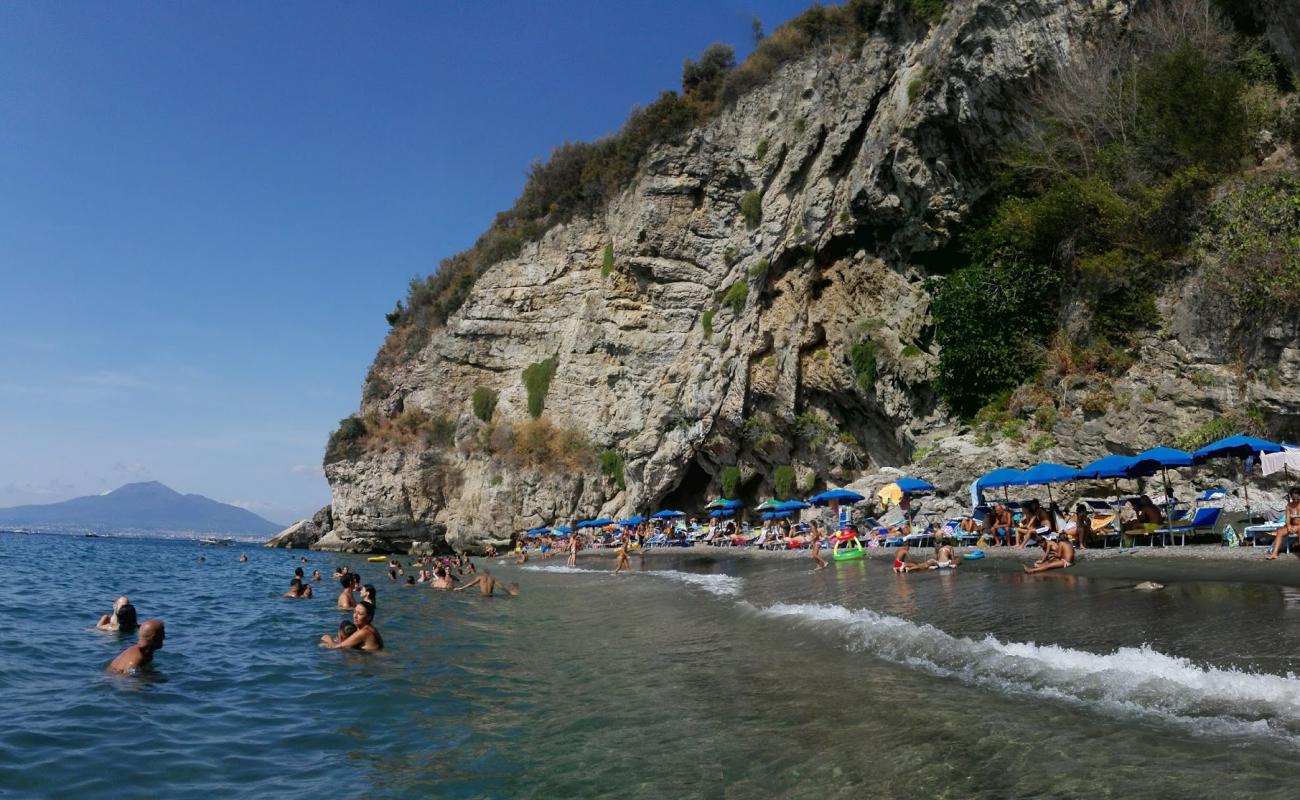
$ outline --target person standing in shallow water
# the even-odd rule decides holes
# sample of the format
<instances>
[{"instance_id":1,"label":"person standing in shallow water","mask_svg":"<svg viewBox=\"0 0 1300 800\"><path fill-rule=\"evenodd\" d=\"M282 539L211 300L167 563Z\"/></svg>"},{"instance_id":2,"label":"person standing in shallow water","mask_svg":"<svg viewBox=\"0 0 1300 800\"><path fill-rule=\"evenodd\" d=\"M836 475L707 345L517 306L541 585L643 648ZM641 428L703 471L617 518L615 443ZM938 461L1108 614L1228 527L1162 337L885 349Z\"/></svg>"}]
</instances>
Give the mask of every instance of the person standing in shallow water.
<instances>
[{"instance_id":1,"label":"person standing in shallow water","mask_svg":"<svg viewBox=\"0 0 1300 800\"><path fill-rule=\"evenodd\" d=\"M630 562L628 556L628 544L626 538L622 538L616 550L617 559L614 574L618 574L625 570L630 571Z\"/></svg>"},{"instance_id":2,"label":"person standing in shallow water","mask_svg":"<svg viewBox=\"0 0 1300 800\"><path fill-rule=\"evenodd\" d=\"M106 671L121 674L128 674L151 662L154 652L162 648L165 637L164 625L161 620L152 619L146 621L139 627L139 641L117 656L108 667Z\"/></svg>"},{"instance_id":3,"label":"person standing in shallow water","mask_svg":"<svg viewBox=\"0 0 1300 800\"><path fill-rule=\"evenodd\" d=\"M825 569L829 564L820 554L822 538L822 532L818 524L815 521L811 527L811 555L816 565L815 570Z\"/></svg>"},{"instance_id":4,"label":"person standing in shallow water","mask_svg":"<svg viewBox=\"0 0 1300 800\"><path fill-rule=\"evenodd\" d=\"M580 537L576 534L572 534L570 541L570 554L566 565L571 568L576 567L576 560L578 552L580 548L579 543Z\"/></svg>"}]
</instances>

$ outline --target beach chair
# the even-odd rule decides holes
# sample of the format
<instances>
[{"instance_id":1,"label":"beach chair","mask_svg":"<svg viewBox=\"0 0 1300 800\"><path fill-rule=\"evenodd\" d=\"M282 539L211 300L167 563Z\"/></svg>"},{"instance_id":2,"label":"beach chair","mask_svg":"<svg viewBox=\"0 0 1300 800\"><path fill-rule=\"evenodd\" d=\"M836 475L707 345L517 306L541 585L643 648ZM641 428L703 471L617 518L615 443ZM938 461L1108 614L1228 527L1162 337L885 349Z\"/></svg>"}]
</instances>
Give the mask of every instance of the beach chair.
<instances>
[{"instance_id":1,"label":"beach chair","mask_svg":"<svg viewBox=\"0 0 1300 800\"><path fill-rule=\"evenodd\" d=\"M1182 536L1181 545L1185 545L1187 535L1206 531L1213 532L1223 509L1219 507L1202 507L1196 511L1192 517L1182 522L1156 529L1153 535L1161 536L1165 544L1172 544L1173 536Z\"/></svg>"},{"instance_id":2,"label":"beach chair","mask_svg":"<svg viewBox=\"0 0 1300 800\"><path fill-rule=\"evenodd\" d=\"M1285 525L1285 510L1277 519L1267 522L1248 526L1242 530L1242 542L1249 541L1252 546L1267 546L1272 545L1278 530ZM1260 543L1261 537L1268 541Z\"/></svg>"}]
</instances>

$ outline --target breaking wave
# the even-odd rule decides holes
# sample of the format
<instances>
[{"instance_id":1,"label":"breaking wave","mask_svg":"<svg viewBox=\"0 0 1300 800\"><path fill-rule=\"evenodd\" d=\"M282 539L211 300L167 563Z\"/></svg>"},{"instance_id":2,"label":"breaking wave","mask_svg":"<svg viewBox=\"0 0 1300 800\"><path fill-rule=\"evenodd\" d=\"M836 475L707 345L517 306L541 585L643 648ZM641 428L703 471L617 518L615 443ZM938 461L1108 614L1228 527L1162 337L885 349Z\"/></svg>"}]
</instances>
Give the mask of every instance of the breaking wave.
<instances>
[{"instance_id":1,"label":"breaking wave","mask_svg":"<svg viewBox=\"0 0 1300 800\"><path fill-rule=\"evenodd\" d=\"M936 628L864 609L853 610L837 605L781 604L758 610L770 617L790 618L841 637L849 651L867 653L886 660L1005 692L1026 692L1053 699L1105 707L1107 711L1166 718L1203 733L1273 735L1300 746L1300 680L1293 675L1276 675L1200 666L1184 658L1163 654L1148 647L1123 647L1102 655L1055 645L1003 642L989 635L980 640L950 635Z\"/></svg>"},{"instance_id":2,"label":"breaking wave","mask_svg":"<svg viewBox=\"0 0 1300 800\"><path fill-rule=\"evenodd\" d=\"M672 570L654 570L640 573L676 581L692 585L719 596L733 596L739 594L743 583L742 578L721 574L713 574L691 573Z\"/></svg>"}]
</instances>

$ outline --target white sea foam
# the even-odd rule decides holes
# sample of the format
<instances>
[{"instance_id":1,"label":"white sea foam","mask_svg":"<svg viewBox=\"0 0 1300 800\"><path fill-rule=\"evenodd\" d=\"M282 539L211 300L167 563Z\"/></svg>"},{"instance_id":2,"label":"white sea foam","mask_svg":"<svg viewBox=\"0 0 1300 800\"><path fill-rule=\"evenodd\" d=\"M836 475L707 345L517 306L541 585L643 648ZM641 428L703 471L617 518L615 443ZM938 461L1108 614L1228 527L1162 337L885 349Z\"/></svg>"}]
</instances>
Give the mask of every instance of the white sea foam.
<instances>
[{"instance_id":1,"label":"white sea foam","mask_svg":"<svg viewBox=\"0 0 1300 800\"><path fill-rule=\"evenodd\" d=\"M930 626L867 610L851 610L838 605L778 604L759 611L770 616L791 619L842 636L848 649L1002 691L1021 692L1102 707L1114 712L1157 716L1185 724L1198 732L1236 735L1269 733L1300 744L1300 680L1293 675L1276 675L1200 666L1184 658L1163 654L1148 647L1123 647L1104 655L1053 645L1003 642L989 635L981 640L954 636Z\"/></svg>"},{"instance_id":2,"label":"white sea foam","mask_svg":"<svg viewBox=\"0 0 1300 800\"><path fill-rule=\"evenodd\" d=\"M565 565L555 564L549 565L524 565L520 567L521 570L538 572L568 574L587 574L591 575L604 574L608 574L608 570L597 570L569 567Z\"/></svg>"},{"instance_id":3,"label":"white sea foam","mask_svg":"<svg viewBox=\"0 0 1300 800\"><path fill-rule=\"evenodd\" d=\"M724 596L733 596L739 594L743 582L742 578L721 574L713 574L691 573L672 570L655 570L642 573L696 586L715 595Z\"/></svg>"}]
</instances>

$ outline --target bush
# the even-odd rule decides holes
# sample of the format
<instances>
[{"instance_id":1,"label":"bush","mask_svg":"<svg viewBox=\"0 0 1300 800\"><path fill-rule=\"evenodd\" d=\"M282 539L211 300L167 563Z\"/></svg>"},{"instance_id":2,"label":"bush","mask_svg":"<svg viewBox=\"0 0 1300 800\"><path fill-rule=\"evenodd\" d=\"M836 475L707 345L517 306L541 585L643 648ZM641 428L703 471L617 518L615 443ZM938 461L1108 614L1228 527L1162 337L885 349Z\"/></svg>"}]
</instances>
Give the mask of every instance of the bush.
<instances>
[{"instance_id":1,"label":"bush","mask_svg":"<svg viewBox=\"0 0 1300 800\"><path fill-rule=\"evenodd\" d=\"M1278 308L1300 305L1300 176L1283 175L1277 177L1239 182L1213 208L1210 221L1198 237L1198 244L1209 256L1206 273L1212 292L1225 299L1247 319L1260 315L1271 317Z\"/></svg>"},{"instance_id":2,"label":"bush","mask_svg":"<svg viewBox=\"0 0 1300 800\"><path fill-rule=\"evenodd\" d=\"M1035 455L1049 448L1056 446L1057 442L1053 437L1047 434L1043 434L1034 438L1027 446L1028 452Z\"/></svg>"},{"instance_id":3,"label":"bush","mask_svg":"<svg viewBox=\"0 0 1300 800\"><path fill-rule=\"evenodd\" d=\"M615 265L613 247L612 243L608 243L605 247L602 256L602 262L601 273L602 277L608 277L615 270Z\"/></svg>"},{"instance_id":4,"label":"bush","mask_svg":"<svg viewBox=\"0 0 1300 800\"><path fill-rule=\"evenodd\" d=\"M593 452L582 433L574 429L557 427L544 416L515 426L513 448L503 456L517 467L577 472L590 469L596 460Z\"/></svg>"},{"instance_id":5,"label":"bush","mask_svg":"<svg viewBox=\"0 0 1300 800\"><path fill-rule=\"evenodd\" d=\"M534 418L540 417L544 409L545 399L549 391L549 386L557 365L557 358L553 356L542 361L530 365L523 370L522 377L527 393L527 405L529 414Z\"/></svg>"},{"instance_id":6,"label":"bush","mask_svg":"<svg viewBox=\"0 0 1300 800\"><path fill-rule=\"evenodd\" d=\"M758 225L761 219L761 198L758 192L754 191L750 191L743 195L739 206L741 214L745 221L747 227L753 229Z\"/></svg>"},{"instance_id":7,"label":"bush","mask_svg":"<svg viewBox=\"0 0 1300 800\"><path fill-rule=\"evenodd\" d=\"M366 424L359 418L355 416L350 416L341 420L338 427L329 437L325 451L323 464L327 466L340 461L350 460L356 460L364 454L365 450L364 444L367 434Z\"/></svg>"},{"instance_id":8,"label":"bush","mask_svg":"<svg viewBox=\"0 0 1300 800\"><path fill-rule=\"evenodd\" d=\"M769 141L765 138L759 142L755 152L755 159L761 161L765 158L769 148Z\"/></svg>"},{"instance_id":9,"label":"bush","mask_svg":"<svg viewBox=\"0 0 1300 800\"><path fill-rule=\"evenodd\" d=\"M600 471L607 478L612 480L622 489L626 489L625 468L625 463L623 455L615 449L606 449L600 453L599 458Z\"/></svg>"},{"instance_id":10,"label":"bush","mask_svg":"<svg viewBox=\"0 0 1300 800\"><path fill-rule=\"evenodd\" d=\"M765 450L777 440L771 423L766 416L756 415L744 420L742 424L742 438L757 450Z\"/></svg>"},{"instance_id":11,"label":"bush","mask_svg":"<svg viewBox=\"0 0 1300 800\"><path fill-rule=\"evenodd\" d=\"M735 466L725 466L721 471L720 476L720 480L722 495L726 498L734 498L739 486L740 476L741 478L740 470Z\"/></svg>"},{"instance_id":12,"label":"bush","mask_svg":"<svg viewBox=\"0 0 1300 800\"><path fill-rule=\"evenodd\" d=\"M498 399L497 392L487 387L477 387L472 396L472 404L473 412L477 418L484 422L488 422L492 418Z\"/></svg>"},{"instance_id":13,"label":"bush","mask_svg":"<svg viewBox=\"0 0 1300 800\"><path fill-rule=\"evenodd\" d=\"M751 279L757 280L766 275L770 267L770 263L768 259L762 258L748 269L748 274Z\"/></svg>"},{"instance_id":14,"label":"bush","mask_svg":"<svg viewBox=\"0 0 1300 800\"><path fill-rule=\"evenodd\" d=\"M775 469L774 476L774 489L775 495L779 498L791 498L795 487L796 475L794 468L789 465L780 465Z\"/></svg>"},{"instance_id":15,"label":"bush","mask_svg":"<svg viewBox=\"0 0 1300 800\"><path fill-rule=\"evenodd\" d=\"M363 401L370 402L388 397L393 392L393 386L391 382L383 377L372 373L366 382L363 392Z\"/></svg>"},{"instance_id":16,"label":"bush","mask_svg":"<svg viewBox=\"0 0 1300 800\"><path fill-rule=\"evenodd\" d=\"M932 25L939 24L943 19L947 10L948 0L909 0L910 8L918 17Z\"/></svg>"},{"instance_id":17,"label":"bush","mask_svg":"<svg viewBox=\"0 0 1300 800\"><path fill-rule=\"evenodd\" d=\"M703 313L701 321L705 337L712 337L713 333L713 320L716 312L712 310L708 310Z\"/></svg>"},{"instance_id":18,"label":"bush","mask_svg":"<svg viewBox=\"0 0 1300 800\"><path fill-rule=\"evenodd\" d=\"M738 316L743 310L746 304L749 293L749 287L744 281L738 281L729 287L722 298L722 302L731 307L734 314Z\"/></svg>"},{"instance_id":19,"label":"bush","mask_svg":"<svg viewBox=\"0 0 1300 800\"><path fill-rule=\"evenodd\" d=\"M868 338L864 338L850 348L849 354L850 362L856 375L858 387L865 393L870 394L872 390L876 376L876 367L875 342Z\"/></svg>"}]
</instances>

